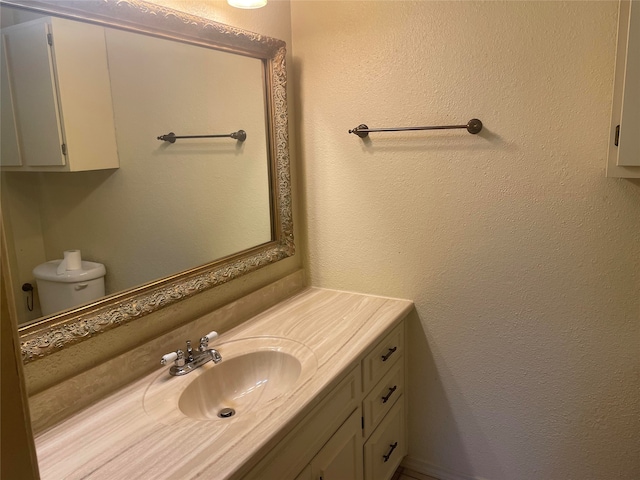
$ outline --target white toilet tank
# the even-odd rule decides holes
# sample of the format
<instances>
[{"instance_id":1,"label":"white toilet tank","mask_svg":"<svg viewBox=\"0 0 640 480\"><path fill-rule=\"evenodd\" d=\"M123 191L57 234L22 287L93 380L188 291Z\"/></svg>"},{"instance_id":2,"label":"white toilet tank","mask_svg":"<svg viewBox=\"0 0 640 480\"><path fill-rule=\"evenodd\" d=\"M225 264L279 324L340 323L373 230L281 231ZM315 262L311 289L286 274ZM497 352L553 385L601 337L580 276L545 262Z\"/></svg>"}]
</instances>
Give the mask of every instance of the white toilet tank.
<instances>
[{"instance_id":1,"label":"white toilet tank","mask_svg":"<svg viewBox=\"0 0 640 480\"><path fill-rule=\"evenodd\" d=\"M105 295L104 278L106 271L104 264L81 260L81 268L74 270L66 270L58 275L58 268L63 260L54 260L39 265L32 271L36 279L42 314L48 315L91 302Z\"/></svg>"}]
</instances>

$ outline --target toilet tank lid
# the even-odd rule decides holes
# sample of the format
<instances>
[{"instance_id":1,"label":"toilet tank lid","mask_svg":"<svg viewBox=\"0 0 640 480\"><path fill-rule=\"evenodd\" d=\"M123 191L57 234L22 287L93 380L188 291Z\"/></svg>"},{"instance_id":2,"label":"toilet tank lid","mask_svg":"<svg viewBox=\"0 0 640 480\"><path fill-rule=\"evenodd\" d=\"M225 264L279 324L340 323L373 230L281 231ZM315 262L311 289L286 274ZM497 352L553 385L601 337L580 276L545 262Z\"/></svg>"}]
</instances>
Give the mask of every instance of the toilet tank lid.
<instances>
[{"instance_id":1,"label":"toilet tank lid","mask_svg":"<svg viewBox=\"0 0 640 480\"><path fill-rule=\"evenodd\" d=\"M106 270L103 264L89 261L81 261L82 268L77 270L68 270L59 275L57 273L57 269L62 260L60 259L43 263L33 269L33 275L40 280L46 280L55 282L70 283L93 280L102 277L106 275Z\"/></svg>"}]
</instances>

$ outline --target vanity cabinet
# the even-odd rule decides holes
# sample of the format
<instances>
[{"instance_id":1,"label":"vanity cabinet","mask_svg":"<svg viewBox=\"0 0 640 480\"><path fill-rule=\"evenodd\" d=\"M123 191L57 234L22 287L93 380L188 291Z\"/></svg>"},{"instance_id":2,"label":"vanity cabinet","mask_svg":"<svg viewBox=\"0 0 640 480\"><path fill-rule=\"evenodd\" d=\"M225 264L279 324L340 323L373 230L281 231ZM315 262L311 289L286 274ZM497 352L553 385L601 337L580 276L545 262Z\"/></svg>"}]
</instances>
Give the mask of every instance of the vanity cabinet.
<instances>
[{"instance_id":1,"label":"vanity cabinet","mask_svg":"<svg viewBox=\"0 0 640 480\"><path fill-rule=\"evenodd\" d=\"M0 164L5 171L78 171L115 168L119 166L104 27L52 17L43 18L6 27L1 30L1 67L2 111Z\"/></svg>"},{"instance_id":2,"label":"vanity cabinet","mask_svg":"<svg viewBox=\"0 0 640 480\"><path fill-rule=\"evenodd\" d=\"M607 177L640 178L640 0L622 0L619 5L619 21L614 92L607 171Z\"/></svg>"},{"instance_id":3,"label":"vanity cabinet","mask_svg":"<svg viewBox=\"0 0 640 480\"><path fill-rule=\"evenodd\" d=\"M356 366L302 421L245 476L243 480L272 479L323 480L390 480L407 451L405 416L405 361L404 322L401 322L361 358Z\"/></svg>"},{"instance_id":4,"label":"vanity cabinet","mask_svg":"<svg viewBox=\"0 0 640 480\"><path fill-rule=\"evenodd\" d=\"M405 321L415 309L411 301L309 287L227 331L216 345L224 359L219 365L207 364L191 378L169 378L164 367L115 392L60 423L38 433L35 439L40 473L42 480L125 478L157 478L251 480L389 480L406 453ZM212 416L234 399L234 390L239 394L258 395L240 400L235 417L223 419ZM227 308L218 315L207 314L189 328L198 332L229 317ZM176 456L175 436L193 438L193 432L199 433L193 447ZM192 383L204 381L216 390L210 395L193 394ZM58 386L52 395L44 398L48 413L52 404L65 408ZM77 395L78 389L75 378L64 397ZM167 343L174 346L178 331L167 334ZM155 341L141 347L150 352L159 350ZM254 391L255 380L273 382ZM212 410L198 413L190 408L197 404ZM90 372L89 383L103 370L99 367ZM239 312L254 304L253 297Z\"/></svg>"}]
</instances>

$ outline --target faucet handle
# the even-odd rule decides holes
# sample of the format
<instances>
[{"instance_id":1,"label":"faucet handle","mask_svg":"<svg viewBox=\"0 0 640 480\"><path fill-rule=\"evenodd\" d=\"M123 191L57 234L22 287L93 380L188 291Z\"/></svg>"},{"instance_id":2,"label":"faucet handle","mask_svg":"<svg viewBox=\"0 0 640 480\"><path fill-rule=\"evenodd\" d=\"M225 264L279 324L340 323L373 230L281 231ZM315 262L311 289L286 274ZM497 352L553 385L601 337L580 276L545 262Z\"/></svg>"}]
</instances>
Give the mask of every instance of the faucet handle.
<instances>
[{"instance_id":1,"label":"faucet handle","mask_svg":"<svg viewBox=\"0 0 640 480\"><path fill-rule=\"evenodd\" d=\"M212 331L207 334L200 339L199 351L204 351L208 346L209 341L216 339L218 337L218 333L216 331Z\"/></svg>"},{"instance_id":2,"label":"faucet handle","mask_svg":"<svg viewBox=\"0 0 640 480\"><path fill-rule=\"evenodd\" d=\"M215 339L219 336L217 332L215 331L211 331L204 337L202 338L205 338L206 337L208 341L214 340Z\"/></svg>"},{"instance_id":3,"label":"faucet handle","mask_svg":"<svg viewBox=\"0 0 640 480\"><path fill-rule=\"evenodd\" d=\"M184 361L184 353L180 350L175 351L177 352L172 352L163 356L161 359L161 365L165 365L170 362L174 362L175 361L177 365L180 361Z\"/></svg>"},{"instance_id":4,"label":"faucet handle","mask_svg":"<svg viewBox=\"0 0 640 480\"><path fill-rule=\"evenodd\" d=\"M165 365L176 360L178 357L176 352L171 352L171 353L164 355L161 359L161 365Z\"/></svg>"}]
</instances>

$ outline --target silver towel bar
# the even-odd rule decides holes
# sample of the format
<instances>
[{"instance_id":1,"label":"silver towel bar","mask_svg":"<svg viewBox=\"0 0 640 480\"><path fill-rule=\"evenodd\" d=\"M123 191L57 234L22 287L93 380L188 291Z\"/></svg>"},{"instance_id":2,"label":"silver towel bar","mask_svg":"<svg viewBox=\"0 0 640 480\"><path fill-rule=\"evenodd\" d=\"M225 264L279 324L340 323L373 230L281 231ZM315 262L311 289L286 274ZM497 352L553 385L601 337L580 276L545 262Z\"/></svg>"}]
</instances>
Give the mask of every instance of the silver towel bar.
<instances>
[{"instance_id":1,"label":"silver towel bar","mask_svg":"<svg viewBox=\"0 0 640 480\"><path fill-rule=\"evenodd\" d=\"M478 134L482 129L482 122L478 119L471 119L467 124L463 125L430 126L410 127L382 128L369 128L366 124L362 124L355 128L347 132L355 134L361 138L367 137L370 132L387 132L402 131L425 130L463 129L464 127L471 134Z\"/></svg>"},{"instance_id":2,"label":"silver towel bar","mask_svg":"<svg viewBox=\"0 0 640 480\"><path fill-rule=\"evenodd\" d=\"M173 143L178 139L210 138L230 138L235 139L241 142L245 141L247 136L246 132L243 130L238 130L237 132L233 132L230 134L204 135L198 135L178 136L171 132L168 134L162 135L157 137L158 140L161 140L166 142Z\"/></svg>"}]
</instances>

